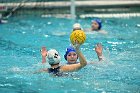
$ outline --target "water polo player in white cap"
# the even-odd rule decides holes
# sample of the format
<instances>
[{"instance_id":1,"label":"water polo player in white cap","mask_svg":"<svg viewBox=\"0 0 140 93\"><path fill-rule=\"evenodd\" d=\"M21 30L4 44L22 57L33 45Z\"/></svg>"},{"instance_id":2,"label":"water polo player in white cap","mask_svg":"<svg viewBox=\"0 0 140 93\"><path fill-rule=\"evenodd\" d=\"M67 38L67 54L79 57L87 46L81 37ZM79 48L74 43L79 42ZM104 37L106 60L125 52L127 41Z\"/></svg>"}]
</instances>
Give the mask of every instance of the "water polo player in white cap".
<instances>
[{"instance_id":1,"label":"water polo player in white cap","mask_svg":"<svg viewBox=\"0 0 140 93\"><path fill-rule=\"evenodd\" d=\"M78 30L82 30L82 28L80 24L79 23L75 23L73 26L73 31Z\"/></svg>"}]
</instances>

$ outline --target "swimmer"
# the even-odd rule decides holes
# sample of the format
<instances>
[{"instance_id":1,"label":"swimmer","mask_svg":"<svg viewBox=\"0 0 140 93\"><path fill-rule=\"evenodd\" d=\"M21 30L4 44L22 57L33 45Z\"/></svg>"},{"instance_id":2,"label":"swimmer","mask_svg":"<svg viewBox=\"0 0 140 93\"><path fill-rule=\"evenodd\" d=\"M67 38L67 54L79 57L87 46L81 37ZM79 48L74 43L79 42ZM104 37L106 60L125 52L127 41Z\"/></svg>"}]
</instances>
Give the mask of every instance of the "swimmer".
<instances>
[{"instance_id":1,"label":"swimmer","mask_svg":"<svg viewBox=\"0 0 140 93\"><path fill-rule=\"evenodd\" d=\"M64 57L67 62L67 64L75 64L80 62L77 62L78 58L78 56L75 50L71 45L70 47L66 48L66 51Z\"/></svg>"},{"instance_id":2,"label":"swimmer","mask_svg":"<svg viewBox=\"0 0 140 93\"><path fill-rule=\"evenodd\" d=\"M75 64L80 62L77 62L78 58L78 54L77 56L75 49L71 46L67 48L66 47L66 51L64 57L67 62L67 64ZM102 51L103 49L102 45L99 43L95 46L95 50L99 60L100 61L104 60L103 59Z\"/></svg>"},{"instance_id":3,"label":"swimmer","mask_svg":"<svg viewBox=\"0 0 140 93\"><path fill-rule=\"evenodd\" d=\"M102 21L99 19L94 19L96 20L92 20L91 29L91 31L95 31L100 33L103 34L107 34L107 32L103 30L102 29Z\"/></svg>"},{"instance_id":4,"label":"swimmer","mask_svg":"<svg viewBox=\"0 0 140 93\"><path fill-rule=\"evenodd\" d=\"M91 29L85 29L85 31L90 32L88 31L93 32L97 32L102 34L106 34L108 33L104 30L102 30L102 21L99 19L95 19L91 21Z\"/></svg>"},{"instance_id":5,"label":"swimmer","mask_svg":"<svg viewBox=\"0 0 140 93\"><path fill-rule=\"evenodd\" d=\"M63 65L60 65L60 58L61 60L59 53L54 49L50 49L52 50L47 51L47 54L44 52L43 51L41 52L43 59L46 58L47 55L47 61L51 67L50 68L46 68L42 69L35 73L42 72L46 72L51 73L57 75L62 72L67 72L76 71L86 66L87 63L85 58L83 54L82 53L79 48L80 48L80 45L78 44L76 44L75 48L74 48L76 53L79 58L80 62L76 64L65 65L61 66ZM44 51L46 51L45 49Z\"/></svg>"},{"instance_id":6,"label":"swimmer","mask_svg":"<svg viewBox=\"0 0 140 93\"><path fill-rule=\"evenodd\" d=\"M96 20L92 20L91 24L92 22L91 27L91 31L100 31L102 27L102 23L100 19L94 19Z\"/></svg>"}]
</instances>

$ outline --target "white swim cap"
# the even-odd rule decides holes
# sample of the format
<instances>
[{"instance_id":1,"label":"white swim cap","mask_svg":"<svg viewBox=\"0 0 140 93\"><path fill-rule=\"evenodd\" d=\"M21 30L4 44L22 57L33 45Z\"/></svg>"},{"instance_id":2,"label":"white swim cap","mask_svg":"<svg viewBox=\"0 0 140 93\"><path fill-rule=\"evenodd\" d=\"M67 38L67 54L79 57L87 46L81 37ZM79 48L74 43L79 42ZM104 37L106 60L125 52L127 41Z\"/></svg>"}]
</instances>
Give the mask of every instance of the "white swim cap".
<instances>
[{"instance_id":1,"label":"white swim cap","mask_svg":"<svg viewBox=\"0 0 140 93\"><path fill-rule=\"evenodd\" d=\"M73 29L81 29L81 25L79 23L75 23L73 26Z\"/></svg>"},{"instance_id":2,"label":"white swim cap","mask_svg":"<svg viewBox=\"0 0 140 93\"><path fill-rule=\"evenodd\" d=\"M52 49L48 51L47 56L47 62L51 65L57 64L60 63L60 59L61 59L58 52L54 49Z\"/></svg>"}]
</instances>

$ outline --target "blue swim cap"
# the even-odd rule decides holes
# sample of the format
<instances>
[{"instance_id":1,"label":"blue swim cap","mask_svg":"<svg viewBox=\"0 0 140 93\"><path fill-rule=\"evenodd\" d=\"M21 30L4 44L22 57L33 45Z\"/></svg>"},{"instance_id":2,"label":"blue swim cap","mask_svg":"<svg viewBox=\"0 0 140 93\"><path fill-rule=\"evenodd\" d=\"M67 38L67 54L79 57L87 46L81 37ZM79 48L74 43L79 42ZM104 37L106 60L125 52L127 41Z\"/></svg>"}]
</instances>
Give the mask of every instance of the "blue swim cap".
<instances>
[{"instance_id":1,"label":"blue swim cap","mask_svg":"<svg viewBox=\"0 0 140 93\"><path fill-rule=\"evenodd\" d=\"M102 21L99 19L95 19L93 20L92 21L92 22L96 21L98 23L99 27L98 29L100 30L102 27Z\"/></svg>"},{"instance_id":2,"label":"blue swim cap","mask_svg":"<svg viewBox=\"0 0 140 93\"><path fill-rule=\"evenodd\" d=\"M67 60L67 57L68 53L72 52L76 52L74 48L71 46L67 48L66 47L66 52L64 56L65 60Z\"/></svg>"}]
</instances>

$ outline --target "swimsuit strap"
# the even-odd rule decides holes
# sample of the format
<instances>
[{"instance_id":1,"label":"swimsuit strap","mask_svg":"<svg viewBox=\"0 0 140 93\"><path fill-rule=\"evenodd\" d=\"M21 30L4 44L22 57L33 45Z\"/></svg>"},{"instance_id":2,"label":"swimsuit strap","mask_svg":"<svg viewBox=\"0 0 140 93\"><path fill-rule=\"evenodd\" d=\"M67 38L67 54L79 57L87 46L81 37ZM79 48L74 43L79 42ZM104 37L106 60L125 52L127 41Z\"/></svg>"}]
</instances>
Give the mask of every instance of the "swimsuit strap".
<instances>
[{"instance_id":1,"label":"swimsuit strap","mask_svg":"<svg viewBox=\"0 0 140 93\"><path fill-rule=\"evenodd\" d=\"M54 74L56 74L60 72L60 68L61 66L56 67L58 68L48 68L48 72Z\"/></svg>"}]
</instances>

